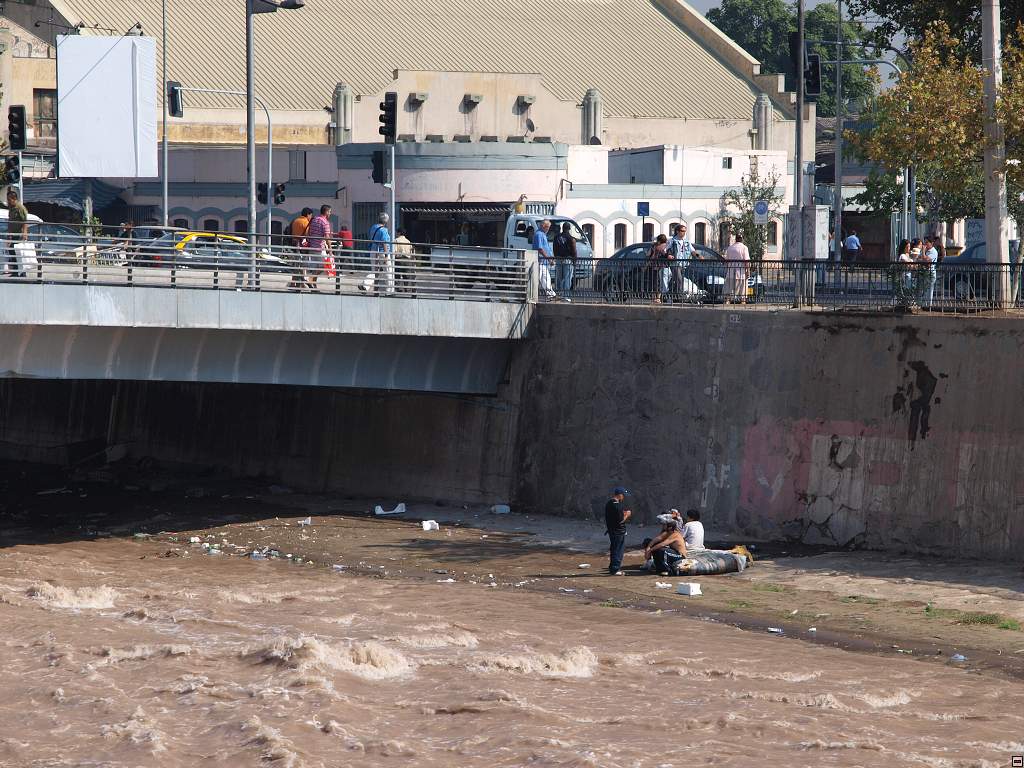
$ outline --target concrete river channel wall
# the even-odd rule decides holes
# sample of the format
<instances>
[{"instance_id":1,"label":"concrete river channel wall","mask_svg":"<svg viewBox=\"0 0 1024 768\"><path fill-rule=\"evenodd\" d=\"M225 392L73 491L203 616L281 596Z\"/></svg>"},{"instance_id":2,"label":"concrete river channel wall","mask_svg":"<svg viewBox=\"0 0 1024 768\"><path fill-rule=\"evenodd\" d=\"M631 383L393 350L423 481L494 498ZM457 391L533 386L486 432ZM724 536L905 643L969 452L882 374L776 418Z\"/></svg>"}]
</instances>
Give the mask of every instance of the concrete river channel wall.
<instances>
[{"instance_id":1,"label":"concrete river channel wall","mask_svg":"<svg viewBox=\"0 0 1024 768\"><path fill-rule=\"evenodd\" d=\"M610 486L620 482L633 490L636 516L646 522L666 507L698 507L711 528L743 537L1014 560L1024 559L1024 449L1021 445L1024 319L1009 317L957 317L542 305L534 315L527 339L515 344L498 396L484 397L282 386L0 379L0 456L68 464L110 445L132 459L205 466L241 475L262 475L298 488L336 491L383 501L425 499L512 504L515 509L597 520Z\"/></svg>"}]
</instances>

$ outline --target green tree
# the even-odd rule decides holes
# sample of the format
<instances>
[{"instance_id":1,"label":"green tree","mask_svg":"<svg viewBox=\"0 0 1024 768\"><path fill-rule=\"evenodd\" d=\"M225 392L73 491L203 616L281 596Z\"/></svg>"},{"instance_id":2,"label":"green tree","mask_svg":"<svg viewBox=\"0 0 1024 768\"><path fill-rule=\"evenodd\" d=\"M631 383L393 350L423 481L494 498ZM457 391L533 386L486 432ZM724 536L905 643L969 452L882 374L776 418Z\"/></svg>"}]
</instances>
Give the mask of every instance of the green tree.
<instances>
[{"instance_id":1,"label":"green tree","mask_svg":"<svg viewBox=\"0 0 1024 768\"><path fill-rule=\"evenodd\" d=\"M721 202L721 216L729 221L733 233L741 235L748 248L753 262L762 260L767 248L767 226L755 224L754 205L762 199L768 203L770 217L777 217L781 213L784 196L779 187L781 176L775 171L761 177L755 164L749 174L742 176L740 187L729 190L723 196Z\"/></svg>"},{"instance_id":2,"label":"green tree","mask_svg":"<svg viewBox=\"0 0 1024 768\"><path fill-rule=\"evenodd\" d=\"M984 215L984 183L981 166L986 143L983 98L983 70L966 55L961 40L953 36L948 26L940 22L929 27L921 39L911 45L912 64L894 86L874 99L866 123L869 127L858 133L845 133L855 153L878 168L869 177L866 191L856 200L884 213L901 208L901 195L895 177L907 166L914 166L920 210L914 213L922 220L932 222ZM1024 25L1007 37L1004 59L1004 86L1000 95L998 117L1005 130L1008 161L1006 168L1010 212L1016 221L1024 222L1024 202L1019 198L1024 188L1024 169L1020 165L1024 141Z\"/></svg>"},{"instance_id":3,"label":"green tree","mask_svg":"<svg viewBox=\"0 0 1024 768\"><path fill-rule=\"evenodd\" d=\"M872 40L880 44L902 47L903 39L921 39L930 25L935 22L944 22L951 31L958 47L957 54L970 57L975 62L980 61L981 47L981 3L976 0L849 0L849 13L854 18L870 21L872 28L869 34ZM1001 17L1005 34L1013 31L1024 19L1024 0L1001 0Z\"/></svg>"},{"instance_id":4,"label":"green tree","mask_svg":"<svg viewBox=\"0 0 1024 768\"><path fill-rule=\"evenodd\" d=\"M761 62L763 72L780 73L786 75L787 89L796 90L796 73L789 51L789 34L797 29L796 8L782 0L723 0L720 7L709 10L706 17L741 47ZM837 21L836 8L830 4L823 4L809 11L805 18L805 35L808 39L835 40ZM875 91L875 78L860 65L845 65L843 82L845 99L862 102ZM823 69L823 94L818 100L818 114L824 116L835 115L835 82L834 67L826 65ZM844 42L863 42L868 38L865 30L857 23L847 21L844 25ZM835 47L811 44L808 51L819 53L824 60L835 60Z\"/></svg>"}]
</instances>

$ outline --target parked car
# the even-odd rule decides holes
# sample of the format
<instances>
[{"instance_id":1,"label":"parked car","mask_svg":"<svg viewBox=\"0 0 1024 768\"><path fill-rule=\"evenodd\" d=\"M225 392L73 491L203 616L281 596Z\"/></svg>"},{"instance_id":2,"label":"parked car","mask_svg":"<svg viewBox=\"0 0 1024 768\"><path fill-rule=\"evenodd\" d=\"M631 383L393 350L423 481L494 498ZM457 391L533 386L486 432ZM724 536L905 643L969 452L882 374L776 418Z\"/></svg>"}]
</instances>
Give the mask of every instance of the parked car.
<instances>
[{"instance_id":1,"label":"parked car","mask_svg":"<svg viewBox=\"0 0 1024 768\"><path fill-rule=\"evenodd\" d=\"M135 263L170 266L177 268L218 269L245 271L251 266L251 253L249 243L245 238L234 235L178 230L169 232L136 247L132 259ZM292 268L285 259L270 253L263 247L257 251L258 268L262 272L291 272Z\"/></svg>"},{"instance_id":2,"label":"parked car","mask_svg":"<svg viewBox=\"0 0 1024 768\"><path fill-rule=\"evenodd\" d=\"M596 291L602 294L605 299L611 301L623 301L630 297L649 296L660 289L660 277L655 270L647 266L646 259L652 243L637 243L621 249L606 259L595 260L593 285ZM684 283L680 288L670 283L670 293L681 292L687 301L697 303L705 301L708 296L707 292L698 287L689 277L683 276Z\"/></svg>"},{"instance_id":3,"label":"parked car","mask_svg":"<svg viewBox=\"0 0 1024 768\"><path fill-rule=\"evenodd\" d=\"M986 244L982 242L971 245L958 255L946 257L939 266L939 279L942 290L948 298L959 301L973 301L984 302L994 298L992 280L993 269L987 265L987 255ZM1021 241L1015 239L1009 242L1009 260L1011 265L1017 261Z\"/></svg>"},{"instance_id":4,"label":"parked car","mask_svg":"<svg viewBox=\"0 0 1024 768\"><path fill-rule=\"evenodd\" d=\"M694 283L707 292L709 302L724 302L727 267L725 257L719 252L705 245L694 245L694 256L688 268L687 275ZM760 273L754 272L747 280L747 299L751 301L763 300L766 294L766 286Z\"/></svg>"},{"instance_id":5,"label":"parked car","mask_svg":"<svg viewBox=\"0 0 1024 768\"><path fill-rule=\"evenodd\" d=\"M29 222L28 239L35 245L36 255L40 262L53 263L84 263L96 255L98 246L94 243L88 243L83 239L80 229L68 225L42 222Z\"/></svg>"}]
</instances>

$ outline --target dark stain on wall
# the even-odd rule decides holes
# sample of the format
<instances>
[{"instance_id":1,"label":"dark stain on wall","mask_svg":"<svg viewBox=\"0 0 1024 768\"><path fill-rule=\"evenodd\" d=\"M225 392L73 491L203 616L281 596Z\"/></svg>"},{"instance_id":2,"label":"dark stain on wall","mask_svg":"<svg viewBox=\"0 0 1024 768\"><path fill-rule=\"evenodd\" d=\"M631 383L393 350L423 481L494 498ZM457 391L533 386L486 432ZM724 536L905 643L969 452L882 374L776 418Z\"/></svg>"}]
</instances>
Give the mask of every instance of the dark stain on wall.
<instances>
[{"instance_id":1,"label":"dark stain on wall","mask_svg":"<svg viewBox=\"0 0 1024 768\"><path fill-rule=\"evenodd\" d=\"M933 398L938 379L922 361L913 361L908 365L916 374L915 386L919 395L910 401L910 416L908 432L908 437L913 444L918 438L925 439L930 429L929 423Z\"/></svg>"}]
</instances>

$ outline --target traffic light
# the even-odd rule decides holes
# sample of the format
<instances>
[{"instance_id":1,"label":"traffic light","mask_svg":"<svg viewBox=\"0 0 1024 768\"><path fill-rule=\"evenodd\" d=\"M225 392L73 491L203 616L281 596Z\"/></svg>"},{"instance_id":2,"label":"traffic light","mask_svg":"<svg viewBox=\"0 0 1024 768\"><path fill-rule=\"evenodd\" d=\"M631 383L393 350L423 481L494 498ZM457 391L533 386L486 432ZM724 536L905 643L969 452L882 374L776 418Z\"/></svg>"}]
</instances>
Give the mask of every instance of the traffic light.
<instances>
[{"instance_id":1,"label":"traffic light","mask_svg":"<svg viewBox=\"0 0 1024 768\"><path fill-rule=\"evenodd\" d=\"M372 181L378 184L382 184L386 182L385 163L385 152L382 150L377 150L372 153Z\"/></svg>"},{"instance_id":2,"label":"traffic light","mask_svg":"<svg viewBox=\"0 0 1024 768\"><path fill-rule=\"evenodd\" d=\"M8 118L9 122L8 135L9 146L11 150L20 151L26 149L26 113L24 105L12 105L9 107Z\"/></svg>"},{"instance_id":3,"label":"traffic light","mask_svg":"<svg viewBox=\"0 0 1024 768\"><path fill-rule=\"evenodd\" d=\"M174 81L167 81L167 94L166 94L169 116L179 118L183 118L183 96L180 82Z\"/></svg>"},{"instance_id":4,"label":"traffic light","mask_svg":"<svg viewBox=\"0 0 1024 768\"><path fill-rule=\"evenodd\" d=\"M394 144L396 139L397 121L397 92L386 92L384 101L380 103L381 114L378 119L382 125L379 128L379 133L383 136L386 143L390 144Z\"/></svg>"},{"instance_id":5,"label":"traffic light","mask_svg":"<svg viewBox=\"0 0 1024 768\"><path fill-rule=\"evenodd\" d=\"M5 157L4 165L5 177L5 183L11 185L19 184L20 178L20 169L19 158L15 155Z\"/></svg>"},{"instance_id":6,"label":"traffic light","mask_svg":"<svg viewBox=\"0 0 1024 768\"><path fill-rule=\"evenodd\" d=\"M280 205L284 203L286 199L285 191L286 189L286 183L277 183L274 188L274 205Z\"/></svg>"},{"instance_id":7,"label":"traffic light","mask_svg":"<svg viewBox=\"0 0 1024 768\"><path fill-rule=\"evenodd\" d=\"M807 63L804 76L805 82L805 96L812 97L817 97L821 95L821 58L819 54L811 53L806 56Z\"/></svg>"},{"instance_id":8,"label":"traffic light","mask_svg":"<svg viewBox=\"0 0 1024 768\"><path fill-rule=\"evenodd\" d=\"M260 204L263 205L267 204L268 196L268 183L257 183L257 199Z\"/></svg>"}]
</instances>

